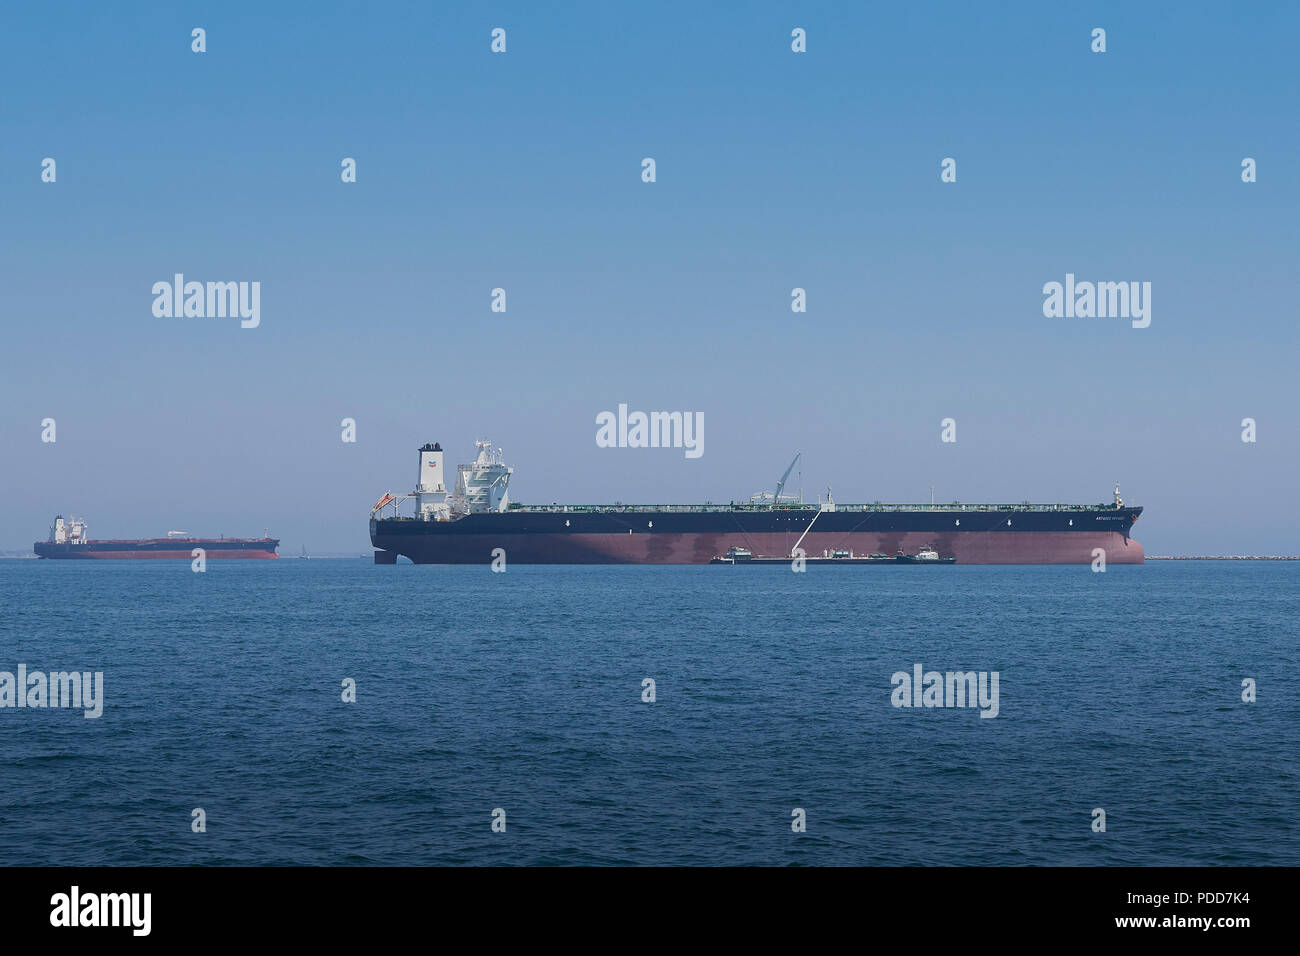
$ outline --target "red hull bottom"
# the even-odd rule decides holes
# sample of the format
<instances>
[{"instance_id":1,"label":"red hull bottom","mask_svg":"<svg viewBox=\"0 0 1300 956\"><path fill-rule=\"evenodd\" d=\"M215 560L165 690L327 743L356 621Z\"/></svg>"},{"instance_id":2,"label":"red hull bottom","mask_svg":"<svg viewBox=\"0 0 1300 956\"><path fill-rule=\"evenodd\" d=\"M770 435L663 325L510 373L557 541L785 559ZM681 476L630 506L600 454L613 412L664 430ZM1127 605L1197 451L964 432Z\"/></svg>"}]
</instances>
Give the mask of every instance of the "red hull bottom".
<instances>
[{"instance_id":1,"label":"red hull bottom","mask_svg":"<svg viewBox=\"0 0 1300 956\"><path fill-rule=\"evenodd\" d=\"M189 551L119 552L109 551L54 554L40 557L45 560L195 560ZM270 552L246 551L206 551L205 560L257 560L278 559L280 555Z\"/></svg>"},{"instance_id":2,"label":"red hull bottom","mask_svg":"<svg viewBox=\"0 0 1300 956\"><path fill-rule=\"evenodd\" d=\"M787 556L799 538L798 534L776 533L742 534L639 534L405 535L378 536L375 540L375 564L393 564L400 554L419 564L490 564L494 548L504 549L507 563L538 564L702 564L736 546L748 548L756 556ZM923 547L934 547L942 557L955 557L958 564L1092 564L1095 549L1103 550L1107 564L1144 564L1144 550L1137 541L1113 532L1030 532L878 533L857 532L822 534L808 532L800 546L808 556L819 556L826 550L850 548L857 555L915 553Z\"/></svg>"}]
</instances>

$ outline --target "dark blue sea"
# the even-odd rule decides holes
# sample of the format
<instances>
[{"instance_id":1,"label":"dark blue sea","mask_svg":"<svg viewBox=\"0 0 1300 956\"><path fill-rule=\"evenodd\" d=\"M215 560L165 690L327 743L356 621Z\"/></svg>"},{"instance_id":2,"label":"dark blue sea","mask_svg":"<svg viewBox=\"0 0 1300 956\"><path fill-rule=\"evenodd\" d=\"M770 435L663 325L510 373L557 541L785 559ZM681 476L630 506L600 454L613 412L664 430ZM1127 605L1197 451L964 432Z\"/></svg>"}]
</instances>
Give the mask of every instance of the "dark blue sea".
<instances>
[{"instance_id":1,"label":"dark blue sea","mask_svg":"<svg viewBox=\"0 0 1300 956\"><path fill-rule=\"evenodd\" d=\"M1087 567L808 568L656 567L376 567L363 560L210 561L204 574L184 562L63 562L0 560L0 671L103 671L104 707L98 720L71 709L0 708L0 862L7 864L781 864L1300 864L1299 814L1300 563L1158 562L1094 573ZM927 670L999 672L999 714L983 719L978 708L895 708L890 677L919 663ZM1242 702L1244 678L1256 681L1258 700ZM193 809L205 811L207 832L191 831ZM793 809L805 811L807 832L792 832ZM505 810L506 832L492 832L493 809ZM1106 832L1093 832L1093 809L1106 811ZM356 681L356 702L342 701L344 679ZM655 680L655 702L642 701L644 678Z\"/></svg>"}]
</instances>

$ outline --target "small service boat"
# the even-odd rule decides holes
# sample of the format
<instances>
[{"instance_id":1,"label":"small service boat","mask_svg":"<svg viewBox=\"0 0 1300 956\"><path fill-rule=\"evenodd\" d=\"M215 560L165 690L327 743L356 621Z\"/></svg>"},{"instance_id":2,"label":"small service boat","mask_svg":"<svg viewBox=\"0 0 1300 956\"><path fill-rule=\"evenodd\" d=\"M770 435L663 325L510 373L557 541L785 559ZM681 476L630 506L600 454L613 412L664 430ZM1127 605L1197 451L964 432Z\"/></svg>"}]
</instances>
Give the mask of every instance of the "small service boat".
<instances>
[{"instance_id":1,"label":"small service boat","mask_svg":"<svg viewBox=\"0 0 1300 956\"><path fill-rule=\"evenodd\" d=\"M955 564L955 557L940 557L939 553L931 547L922 547L915 555L907 555L900 549L895 558L898 563L913 564Z\"/></svg>"}]
</instances>

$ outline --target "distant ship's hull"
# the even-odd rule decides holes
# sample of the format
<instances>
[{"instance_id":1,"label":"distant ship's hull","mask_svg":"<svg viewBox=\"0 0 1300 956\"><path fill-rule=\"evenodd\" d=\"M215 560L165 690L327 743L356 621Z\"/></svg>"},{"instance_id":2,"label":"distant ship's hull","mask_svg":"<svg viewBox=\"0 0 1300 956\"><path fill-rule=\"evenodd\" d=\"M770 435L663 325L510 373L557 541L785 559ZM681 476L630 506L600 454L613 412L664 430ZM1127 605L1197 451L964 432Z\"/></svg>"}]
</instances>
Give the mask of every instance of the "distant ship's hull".
<instances>
[{"instance_id":1,"label":"distant ship's hull","mask_svg":"<svg viewBox=\"0 0 1300 956\"><path fill-rule=\"evenodd\" d=\"M1045 511L865 510L822 511L795 509L712 511L517 511L469 515L454 521L423 521L411 519L371 519L371 536L377 564L395 563L400 555L418 564L489 564L495 549L502 549L509 564L705 564L734 545L758 555L788 555L797 543L808 557L847 548L857 554L913 554L928 546L962 564L1090 564L1100 548L1108 564L1139 564L1144 562L1144 548L1128 535L1142 508Z\"/></svg>"},{"instance_id":2,"label":"distant ship's hull","mask_svg":"<svg viewBox=\"0 0 1300 956\"><path fill-rule=\"evenodd\" d=\"M143 539L139 540L109 540L72 543L35 542L33 548L39 558L82 560L155 560L160 559L193 560L193 549L203 549L205 559L277 559L278 539Z\"/></svg>"}]
</instances>

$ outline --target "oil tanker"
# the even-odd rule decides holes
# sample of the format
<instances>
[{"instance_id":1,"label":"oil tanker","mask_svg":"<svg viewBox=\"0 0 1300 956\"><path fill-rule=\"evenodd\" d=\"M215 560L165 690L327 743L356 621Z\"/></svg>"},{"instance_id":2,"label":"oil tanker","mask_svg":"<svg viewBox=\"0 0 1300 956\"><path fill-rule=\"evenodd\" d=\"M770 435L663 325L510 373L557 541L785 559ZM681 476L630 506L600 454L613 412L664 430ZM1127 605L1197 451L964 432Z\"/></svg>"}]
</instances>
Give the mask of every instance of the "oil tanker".
<instances>
[{"instance_id":1,"label":"oil tanker","mask_svg":"<svg viewBox=\"0 0 1300 956\"><path fill-rule=\"evenodd\" d=\"M929 549L960 564L1091 564L1101 551L1107 564L1143 564L1144 548L1129 535L1143 508L1125 504L1116 485L1113 502L1098 504L841 504L830 496L811 505L782 492L794 461L771 493L757 494L744 503L657 505L524 505L509 500L508 487L513 471L487 441L480 441L475 461L459 465L450 491L444 481L444 453L437 442L419 448L419 479L411 494L385 493L371 509L369 528L376 564L395 564L401 556L417 564L488 564L503 551L507 562L534 564L707 564L736 547L756 556L788 558L797 554L830 556L836 553L910 555ZM398 513L404 503L413 504L413 515Z\"/></svg>"},{"instance_id":2,"label":"oil tanker","mask_svg":"<svg viewBox=\"0 0 1300 956\"><path fill-rule=\"evenodd\" d=\"M192 559L194 549L203 549L206 559L276 559L279 540L265 536L259 539L233 538L196 538L183 531L169 531L166 538L105 540L91 540L87 538L85 520L70 517L66 522L62 515L56 517L46 541L34 543L33 548L38 558L59 559Z\"/></svg>"}]
</instances>

